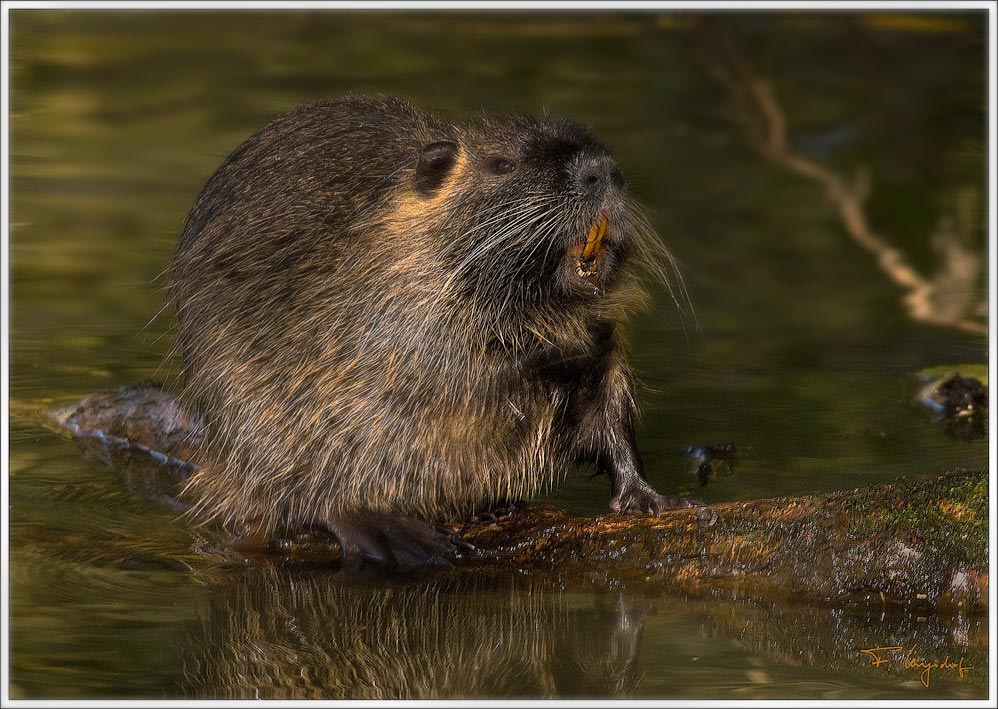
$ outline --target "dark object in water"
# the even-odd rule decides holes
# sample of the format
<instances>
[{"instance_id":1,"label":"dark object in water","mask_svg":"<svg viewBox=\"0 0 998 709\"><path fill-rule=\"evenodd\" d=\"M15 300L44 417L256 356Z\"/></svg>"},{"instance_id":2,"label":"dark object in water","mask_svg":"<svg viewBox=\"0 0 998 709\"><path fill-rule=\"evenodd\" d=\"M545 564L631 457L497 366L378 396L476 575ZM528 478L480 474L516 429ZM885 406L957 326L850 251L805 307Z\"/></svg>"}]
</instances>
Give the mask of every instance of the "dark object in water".
<instances>
[{"instance_id":1,"label":"dark object in water","mask_svg":"<svg viewBox=\"0 0 998 709\"><path fill-rule=\"evenodd\" d=\"M934 385L927 395L928 400L941 409L948 417L961 417L975 416L987 413L988 401L987 389L980 381L974 378L956 374Z\"/></svg>"},{"instance_id":2,"label":"dark object in water","mask_svg":"<svg viewBox=\"0 0 998 709\"><path fill-rule=\"evenodd\" d=\"M734 443L711 445L691 446L679 452L679 454L693 458L697 463L696 474L699 486L706 486L710 480L714 480L719 476L728 476L733 474L736 460L736 448Z\"/></svg>"},{"instance_id":3,"label":"dark object in water","mask_svg":"<svg viewBox=\"0 0 998 709\"><path fill-rule=\"evenodd\" d=\"M988 414L988 391L986 386L976 378L955 373L948 376L933 380L921 388L918 396L919 402L936 412L936 420L940 421L948 435L958 440L972 440L984 436Z\"/></svg>"}]
</instances>

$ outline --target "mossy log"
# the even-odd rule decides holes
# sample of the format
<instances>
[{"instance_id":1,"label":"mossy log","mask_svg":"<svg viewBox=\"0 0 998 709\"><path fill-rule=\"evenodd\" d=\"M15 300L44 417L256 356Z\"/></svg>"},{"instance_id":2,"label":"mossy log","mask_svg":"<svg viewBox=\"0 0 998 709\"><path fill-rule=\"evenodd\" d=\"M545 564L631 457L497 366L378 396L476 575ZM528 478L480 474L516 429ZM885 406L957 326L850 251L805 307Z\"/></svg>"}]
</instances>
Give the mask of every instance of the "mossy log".
<instances>
[{"instance_id":1,"label":"mossy log","mask_svg":"<svg viewBox=\"0 0 998 709\"><path fill-rule=\"evenodd\" d=\"M591 518L575 517L544 503L493 519L451 525L475 550L464 552L447 574L484 576L526 574L542 584L674 591L690 596L778 599L845 605L903 606L927 612L986 613L988 592L988 473L956 471L926 479L902 479L889 484L812 496L722 503L655 516L624 517L610 514ZM131 387L97 393L47 416L48 426L79 441L85 452L121 472L137 493L171 503L171 493L195 468L189 458L201 435L195 418L183 410L172 396L153 387ZM313 531L294 533L261 547L231 545L226 553L241 559L338 563L340 554L335 539Z\"/></svg>"}]
</instances>

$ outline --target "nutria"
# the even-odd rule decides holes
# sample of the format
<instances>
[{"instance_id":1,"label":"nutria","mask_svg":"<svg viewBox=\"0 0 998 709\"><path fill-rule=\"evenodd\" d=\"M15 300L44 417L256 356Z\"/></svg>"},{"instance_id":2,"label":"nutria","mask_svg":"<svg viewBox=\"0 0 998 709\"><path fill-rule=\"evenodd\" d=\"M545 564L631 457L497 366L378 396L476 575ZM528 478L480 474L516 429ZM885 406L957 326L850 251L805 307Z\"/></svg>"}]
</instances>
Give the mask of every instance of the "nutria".
<instances>
[{"instance_id":1,"label":"nutria","mask_svg":"<svg viewBox=\"0 0 998 709\"><path fill-rule=\"evenodd\" d=\"M289 525L323 526L339 537L347 564L409 568L446 559L455 545L435 524L497 502L530 496L549 486L572 465L592 463L610 477L614 512L655 513L692 502L660 495L645 481L634 435L635 383L622 351L621 322L644 298L641 274L660 274L667 253L625 193L624 179L610 151L576 121L524 116L455 125L398 99L353 96L306 105L276 119L237 148L208 180L190 213L171 265L170 297L176 310L183 385L180 399L203 417L207 428L197 460L201 466L184 491L200 519L253 524L266 531Z\"/></svg>"}]
</instances>

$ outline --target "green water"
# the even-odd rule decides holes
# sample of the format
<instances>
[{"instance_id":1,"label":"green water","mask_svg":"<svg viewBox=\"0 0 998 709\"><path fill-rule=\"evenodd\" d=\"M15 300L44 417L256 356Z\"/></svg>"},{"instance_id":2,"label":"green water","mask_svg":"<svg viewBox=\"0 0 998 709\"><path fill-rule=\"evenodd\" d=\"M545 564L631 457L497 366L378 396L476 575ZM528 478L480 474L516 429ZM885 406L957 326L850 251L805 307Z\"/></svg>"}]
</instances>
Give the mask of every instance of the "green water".
<instances>
[{"instance_id":1,"label":"green water","mask_svg":"<svg viewBox=\"0 0 998 709\"><path fill-rule=\"evenodd\" d=\"M901 305L902 294L848 236L817 185L768 163L749 147L739 108L707 69L725 56L688 14L276 13L15 11L11 25L11 401L20 404L69 402L96 389L169 377L170 314L160 315L163 270L196 192L228 152L273 116L305 100L353 91L399 95L458 119L486 112L550 110L588 122L616 152L630 183L681 265L697 313L680 314L665 293L634 323L634 361L646 384L640 442L649 477L659 490L692 493L712 502L844 489L961 467L987 468L987 439L953 439L912 401L912 372L928 365L987 361L985 337L913 322ZM80 458L73 444L14 416L10 433L11 694L23 697L322 697L957 698L986 696L987 632L982 620L907 617L603 592L541 592L521 578L500 589L451 584L354 584L319 569L215 568L192 548L192 532L172 512L135 498L105 467ZM924 275L939 269L938 233L951 233L980 264L986 259L984 14L928 16L758 15L730 18L732 34L758 73L769 79L788 117L794 149L845 176L868 183L867 218ZM881 632L977 658L977 669L962 681L941 672L925 689L913 673L868 669L855 643ZM739 451L733 473L699 487L691 460L677 454L688 446L728 443ZM607 482L571 476L552 500L585 515L606 511ZM980 268L950 289L966 296L965 316L981 320L985 278ZM816 635L841 655L812 652Z\"/></svg>"}]
</instances>

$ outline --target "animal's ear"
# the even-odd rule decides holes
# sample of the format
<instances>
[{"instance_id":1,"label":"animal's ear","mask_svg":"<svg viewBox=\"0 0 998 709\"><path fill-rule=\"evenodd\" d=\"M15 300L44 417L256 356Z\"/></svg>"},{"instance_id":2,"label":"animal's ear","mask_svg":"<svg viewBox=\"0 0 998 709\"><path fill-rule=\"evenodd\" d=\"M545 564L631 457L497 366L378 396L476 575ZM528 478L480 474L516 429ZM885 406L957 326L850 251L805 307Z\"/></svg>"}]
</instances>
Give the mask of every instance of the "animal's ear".
<instances>
[{"instance_id":1,"label":"animal's ear","mask_svg":"<svg viewBox=\"0 0 998 709\"><path fill-rule=\"evenodd\" d=\"M416 169L416 189L425 196L430 196L441 186L455 164L460 148L453 140L442 140L430 143L424 147L419 159Z\"/></svg>"}]
</instances>

